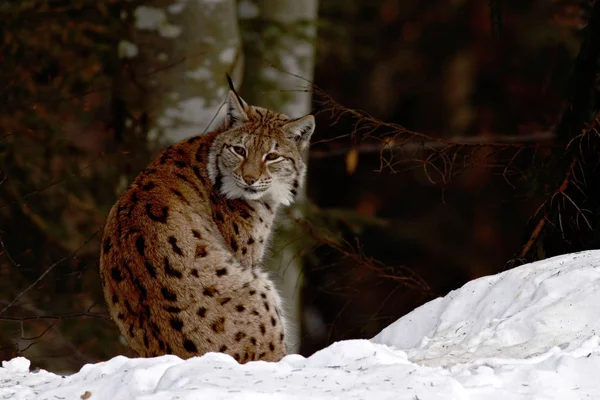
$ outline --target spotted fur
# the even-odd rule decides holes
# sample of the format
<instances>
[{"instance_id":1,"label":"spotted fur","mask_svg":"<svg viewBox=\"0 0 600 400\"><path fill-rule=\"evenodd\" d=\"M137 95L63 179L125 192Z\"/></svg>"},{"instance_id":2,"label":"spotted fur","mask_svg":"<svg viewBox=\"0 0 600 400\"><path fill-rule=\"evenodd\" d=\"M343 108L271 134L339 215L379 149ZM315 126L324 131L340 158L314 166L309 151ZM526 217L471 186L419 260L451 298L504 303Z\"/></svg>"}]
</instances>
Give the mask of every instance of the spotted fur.
<instances>
[{"instance_id":1,"label":"spotted fur","mask_svg":"<svg viewBox=\"0 0 600 400\"><path fill-rule=\"evenodd\" d=\"M250 106L230 92L227 116L222 126L214 132L189 139L168 148L143 172L139 175L109 212L101 248L100 270L105 297L112 317L133 350L142 357L172 354L185 358L213 351L227 353L240 362L258 360L277 361L286 354L285 329L281 299L261 264L278 206L291 204L303 181L306 168L302 158L314 129L314 119L311 115L296 119L261 108Z\"/></svg>"}]
</instances>

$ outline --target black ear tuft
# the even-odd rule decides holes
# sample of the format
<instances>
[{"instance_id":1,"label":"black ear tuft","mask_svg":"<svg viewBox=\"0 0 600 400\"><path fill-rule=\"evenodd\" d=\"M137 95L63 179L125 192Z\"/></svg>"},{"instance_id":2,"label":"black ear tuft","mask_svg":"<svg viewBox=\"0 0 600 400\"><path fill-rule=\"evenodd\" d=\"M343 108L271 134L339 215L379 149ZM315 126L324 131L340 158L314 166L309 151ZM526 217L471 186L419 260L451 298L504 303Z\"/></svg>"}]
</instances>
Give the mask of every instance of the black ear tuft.
<instances>
[{"instance_id":1,"label":"black ear tuft","mask_svg":"<svg viewBox=\"0 0 600 400\"><path fill-rule=\"evenodd\" d=\"M237 99L241 105L245 105L245 103L242 99L237 92L233 83L232 79L228 73L226 73L226 78L228 82L228 85L230 89L235 95L237 98Z\"/></svg>"}]
</instances>

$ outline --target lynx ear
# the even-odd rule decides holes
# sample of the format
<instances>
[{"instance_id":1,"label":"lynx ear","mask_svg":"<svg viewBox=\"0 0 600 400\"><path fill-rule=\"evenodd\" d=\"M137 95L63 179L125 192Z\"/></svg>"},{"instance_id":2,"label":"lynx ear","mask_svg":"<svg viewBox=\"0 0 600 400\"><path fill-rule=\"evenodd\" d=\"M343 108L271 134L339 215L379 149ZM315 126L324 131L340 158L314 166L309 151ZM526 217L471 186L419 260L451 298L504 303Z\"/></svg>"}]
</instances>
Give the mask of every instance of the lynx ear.
<instances>
[{"instance_id":1,"label":"lynx ear","mask_svg":"<svg viewBox=\"0 0 600 400\"><path fill-rule=\"evenodd\" d=\"M230 129L244 122L248 119L247 112L248 106L234 91L230 90L227 98L226 105L226 114L225 118L224 125L226 129Z\"/></svg>"},{"instance_id":2,"label":"lynx ear","mask_svg":"<svg viewBox=\"0 0 600 400\"><path fill-rule=\"evenodd\" d=\"M313 134L315 127L315 120L313 115L306 115L306 116L293 120L285 124L284 127L288 135L288 138L296 142L298 147L301 152L305 150L308 146L310 141L311 135Z\"/></svg>"}]
</instances>

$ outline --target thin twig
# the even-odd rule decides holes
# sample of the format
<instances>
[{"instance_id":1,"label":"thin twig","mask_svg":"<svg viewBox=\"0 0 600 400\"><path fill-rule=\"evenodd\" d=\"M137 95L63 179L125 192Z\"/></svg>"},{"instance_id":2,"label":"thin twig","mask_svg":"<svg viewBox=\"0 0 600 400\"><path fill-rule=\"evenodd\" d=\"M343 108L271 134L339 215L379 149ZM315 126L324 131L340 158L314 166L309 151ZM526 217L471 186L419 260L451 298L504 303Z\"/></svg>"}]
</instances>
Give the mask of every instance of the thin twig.
<instances>
[{"instance_id":1,"label":"thin twig","mask_svg":"<svg viewBox=\"0 0 600 400\"><path fill-rule=\"evenodd\" d=\"M98 230L92 234L83 244L68 255L60 259L51 265L31 284L27 288L21 292L6 306L0 311L0 316L2 315L16 303L21 297L35 286L57 266L66 260L71 258L74 256L94 238L99 232Z\"/></svg>"}]
</instances>

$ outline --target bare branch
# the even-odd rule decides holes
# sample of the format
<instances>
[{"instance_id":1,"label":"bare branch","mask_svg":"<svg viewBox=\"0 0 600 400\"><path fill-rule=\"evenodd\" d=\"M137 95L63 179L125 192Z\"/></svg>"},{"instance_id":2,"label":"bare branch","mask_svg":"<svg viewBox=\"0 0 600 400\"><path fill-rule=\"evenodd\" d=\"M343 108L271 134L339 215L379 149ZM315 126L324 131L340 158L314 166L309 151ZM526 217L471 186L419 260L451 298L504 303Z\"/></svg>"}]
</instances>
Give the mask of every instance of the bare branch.
<instances>
[{"instance_id":1,"label":"bare branch","mask_svg":"<svg viewBox=\"0 0 600 400\"><path fill-rule=\"evenodd\" d=\"M21 297L35 286L41 281L58 265L74 256L84 247L95 238L95 237L100 231L98 230L87 239L83 244L68 255L60 259L51 265L31 284L27 288L21 292L6 306L0 311L0 317L17 302Z\"/></svg>"}]
</instances>

